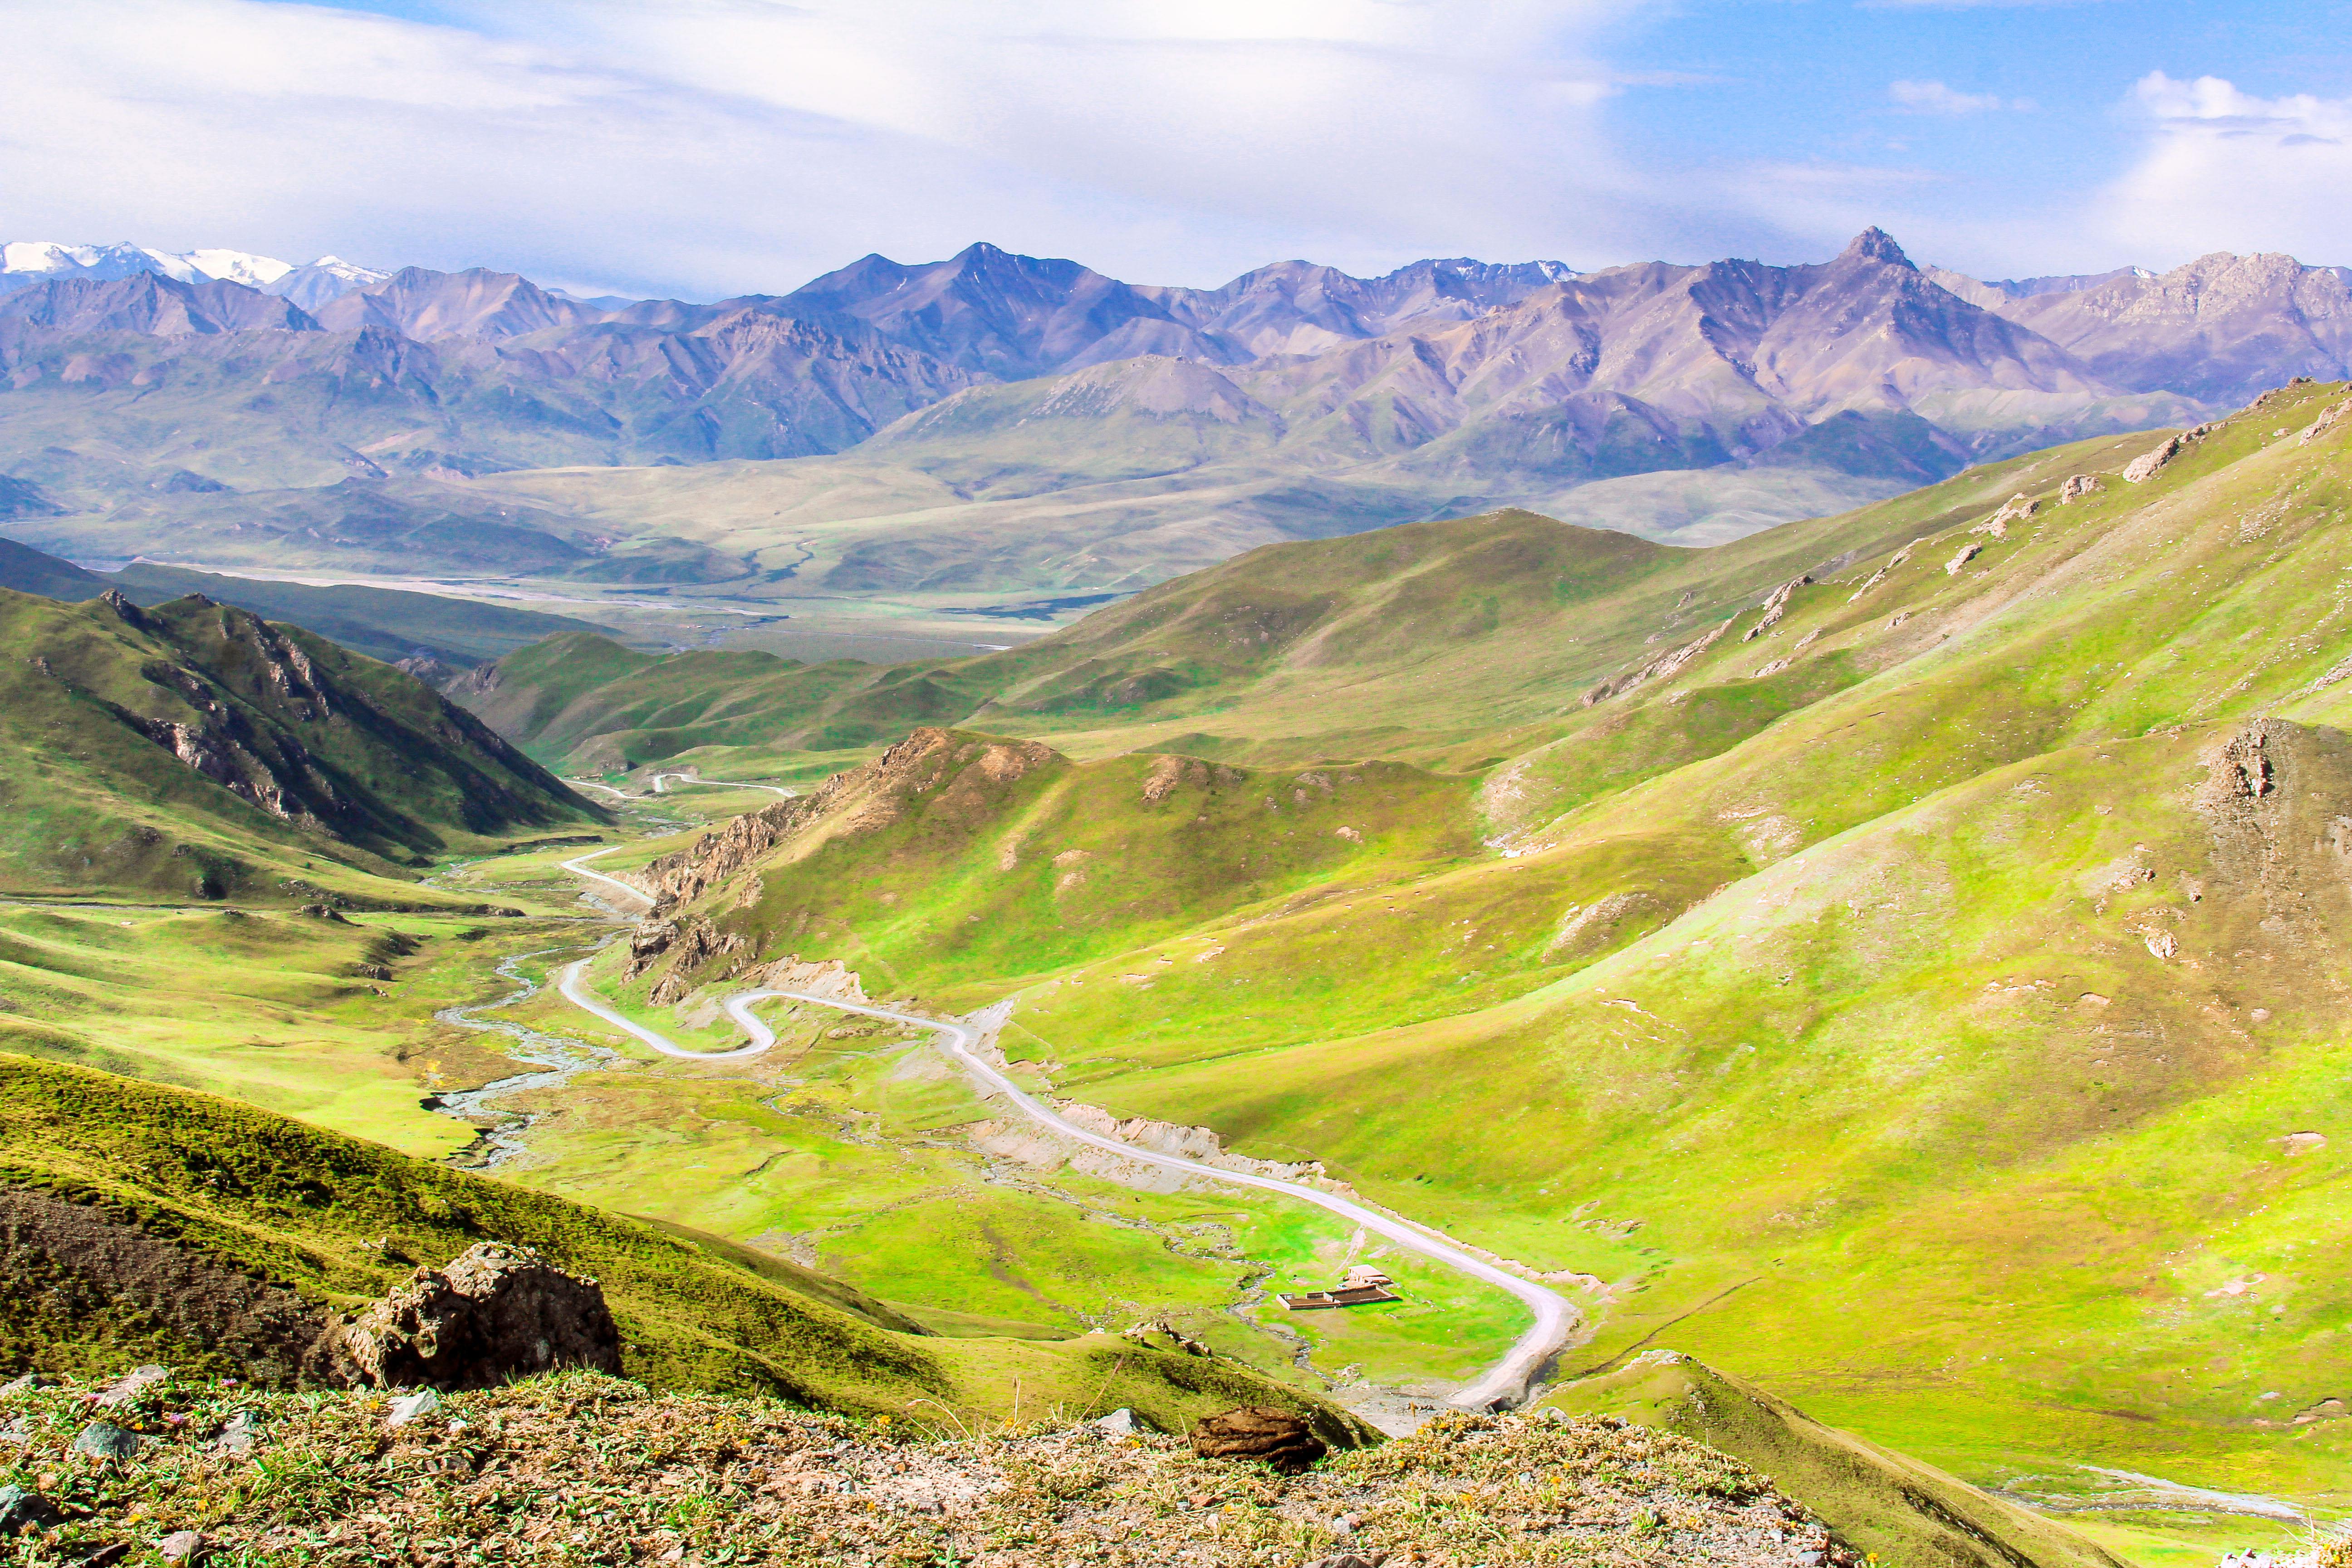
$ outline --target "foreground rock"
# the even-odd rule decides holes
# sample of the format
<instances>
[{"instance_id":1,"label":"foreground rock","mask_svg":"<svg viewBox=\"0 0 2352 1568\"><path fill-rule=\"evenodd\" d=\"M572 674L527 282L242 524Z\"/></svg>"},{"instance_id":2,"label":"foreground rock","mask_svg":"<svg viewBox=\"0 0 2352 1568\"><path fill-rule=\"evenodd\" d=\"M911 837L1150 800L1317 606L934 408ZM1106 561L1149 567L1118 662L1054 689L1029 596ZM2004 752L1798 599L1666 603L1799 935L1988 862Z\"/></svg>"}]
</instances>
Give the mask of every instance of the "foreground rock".
<instances>
[{"instance_id":1,"label":"foreground rock","mask_svg":"<svg viewBox=\"0 0 2352 1568\"><path fill-rule=\"evenodd\" d=\"M423 1268L383 1301L331 1327L326 1350L337 1381L374 1386L474 1389L498 1386L514 1378L572 1366L614 1373L621 1370L620 1334L595 1281L564 1273L529 1249L491 1242L476 1245L441 1271Z\"/></svg>"},{"instance_id":2,"label":"foreground rock","mask_svg":"<svg viewBox=\"0 0 2352 1568\"><path fill-rule=\"evenodd\" d=\"M660 1394L598 1374L570 1373L489 1390L444 1394L431 1419L388 1430L381 1394L278 1394L178 1379L143 1393L138 1418L159 1432L136 1456L99 1465L66 1453L87 1408L88 1386L30 1390L0 1401L0 1421L23 1420L34 1436L11 1460L55 1480L54 1497L17 1510L46 1520L38 1561L93 1561L113 1547L139 1554L199 1530L207 1560L258 1565L740 1563L944 1563L987 1568L1085 1563L1105 1568L1293 1568L1355 1560L1384 1568L1467 1568L1479 1563L1674 1564L1680 1568L1858 1564L1817 1519L1747 1467L1675 1435L1612 1423L1446 1415L1407 1440L1331 1457L1303 1476L1285 1479L1262 1463L1200 1459L1182 1439L1081 1425L940 1439L749 1399ZM209 1439L241 1412L258 1441L243 1456L217 1453ZM253 1486L269 1474L309 1477L302 1485Z\"/></svg>"},{"instance_id":3,"label":"foreground rock","mask_svg":"<svg viewBox=\"0 0 2352 1568\"><path fill-rule=\"evenodd\" d=\"M1292 1475L1302 1473L1328 1452L1306 1422L1288 1412L1266 1406L1245 1406L1202 1419L1195 1427L1189 1439L1194 1455L1204 1459L1253 1460L1264 1463L1279 1473Z\"/></svg>"}]
</instances>

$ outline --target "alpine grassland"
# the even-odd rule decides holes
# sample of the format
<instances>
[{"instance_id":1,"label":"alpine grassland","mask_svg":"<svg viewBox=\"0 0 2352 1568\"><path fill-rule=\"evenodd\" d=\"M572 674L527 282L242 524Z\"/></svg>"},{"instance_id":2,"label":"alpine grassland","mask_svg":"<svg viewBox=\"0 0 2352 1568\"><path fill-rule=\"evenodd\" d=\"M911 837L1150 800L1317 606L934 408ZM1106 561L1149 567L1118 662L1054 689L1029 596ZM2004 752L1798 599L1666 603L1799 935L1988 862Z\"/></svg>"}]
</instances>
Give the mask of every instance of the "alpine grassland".
<instances>
[{"instance_id":1,"label":"alpine grassland","mask_svg":"<svg viewBox=\"0 0 2352 1568\"><path fill-rule=\"evenodd\" d=\"M1573 1295L1581 1318L1549 1401L1670 1426L1818 1482L1894 1560L1953 1561L1936 1531L2033 1536L2014 1503L2062 1513L2136 1562L2271 1539L2282 1509L2344 1510L2352 1435L2343 1407L2347 994L2352 994L2352 450L2346 386L2296 383L2204 426L2054 447L1856 510L1691 550L1508 510L1258 549L986 657L874 667L710 650L648 654L576 630L504 656L454 685L488 742L370 661L296 638L310 662L443 739L430 768L385 771L354 736L304 742L332 797L291 768L217 778L184 757L142 661L173 663L291 733L352 700L214 675L261 644L237 611L4 601L63 670L14 723L63 735L65 703L110 704L104 737L8 752L89 792L75 821L165 835L133 870L76 869L37 803L9 864L51 905L0 914L0 1032L65 1085L98 1068L293 1115L267 1136L424 1184L602 1270L671 1386L771 1387L866 1413L923 1398L993 1418L1031 1399L1082 1406L1099 1376L1177 1421L1211 1394L1170 1365L1312 1403L1460 1387L1528 1325L1510 1300L1275 1194L1229 1190L1058 1142L974 1087L921 1030L794 998L760 1003L773 1047L706 1061L658 1053L560 994L569 966L621 1015L693 1051L742 1043L725 1000L761 985L982 1019L1019 1085L1129 1140L1319 1182L1432 1226ZM208 1237L309 1301L365 1295L376 1236L420 1257L460 1241L364 1207L270 1224L327 1226L299 1258ZM1360 1261L1395 1276L1400 1302L1290 1314L1271 1299ZM830 1335L883 1335L886 1375L835 1376L773 1301ZM1128 1363L1124 1330L1160 1321L1221 1355ZM176 843L215 845L250 868L199 888ZM2099 1562L2098 1549L2050 1526L2050 1561ZM542 769L601 774L594 808Z\"/></svg>"},{"instance_id":2,"label":"alpine grassland","mask_svg":"<svg viewBox=\"0 0 2352 1568\"><path fill-rule=\"evenodd\" d=\"M1361 1194L1581 1291L1588 1322L1562 1373L1605 1371L1654 1344L1692 1351L1859 1435L1979 1482L2125 1519L2118 1473L2340 1508L2347 1447L2334 1377L2352 1312L2341 1276L2345 930L2352 920L2352 764L2345 387L2300 383L2194 431L2087 441L1992 466L1858 511L1683 552L1512 512L1268 549L1147 592L1032 645L928 673L973 707L767 816L768 846L730 858L694 836L644 873L668 919L740 941L629 971L617 949L598 966L604 989L656 1016L704 1020L750 963L838 961L882 994L1000 1016L1005 1057L1042 1089L1121 1116L1211 1130L1241 1156L1318 1165Z\"/></svg>"}]
</instances>

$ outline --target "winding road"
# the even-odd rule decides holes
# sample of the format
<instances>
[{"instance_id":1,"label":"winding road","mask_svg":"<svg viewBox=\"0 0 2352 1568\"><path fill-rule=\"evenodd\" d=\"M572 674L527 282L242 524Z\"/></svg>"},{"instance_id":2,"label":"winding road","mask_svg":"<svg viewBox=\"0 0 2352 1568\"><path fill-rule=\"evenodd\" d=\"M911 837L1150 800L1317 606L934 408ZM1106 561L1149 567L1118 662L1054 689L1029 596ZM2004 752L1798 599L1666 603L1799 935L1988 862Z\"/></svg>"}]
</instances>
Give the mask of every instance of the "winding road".
<instances>
[{"instance_id":1,"label":"winding road","mask_svg":"<svg viewBox=\"0 0 2352 1568\"><path fill-rule=\"evenodd\" d=\"M749 1012L751 1004L775 998L816 1005L936 1032L945 1051L987 1096L1001 1098L1064 1140L1114 1153L1123 1159L1223 1184L1283 1194L1327 1210L1405 1248L1508 1293L1532 1310L1533 1324L1486 1374L1450 1400L1455 1407L1475 1410L1522 1404L1543 1366L1566 1344L1580 1318L1574 1306L1558 1293L1465 1251L1433 1231L1325 1191L1297 1183L1213 1166L1150 1150L1077 1127L1021 1089L1001 1070L979 1055L982 1033L968 1024L789 990L755 988L728 997L721 1006L751 1036L751 1044L726 1052L688 1049L623 1016L587 989L584 974L589 960L581 959L564 969L559 991L571 1003L667 1056L685 1059L722 1061L761 1055L776 1044L773 1031ZM650 907L651 898L627 884L588 869L585 862L614 851L609 848L562 863L565 868Z\"/></svg>"}]
</instances>

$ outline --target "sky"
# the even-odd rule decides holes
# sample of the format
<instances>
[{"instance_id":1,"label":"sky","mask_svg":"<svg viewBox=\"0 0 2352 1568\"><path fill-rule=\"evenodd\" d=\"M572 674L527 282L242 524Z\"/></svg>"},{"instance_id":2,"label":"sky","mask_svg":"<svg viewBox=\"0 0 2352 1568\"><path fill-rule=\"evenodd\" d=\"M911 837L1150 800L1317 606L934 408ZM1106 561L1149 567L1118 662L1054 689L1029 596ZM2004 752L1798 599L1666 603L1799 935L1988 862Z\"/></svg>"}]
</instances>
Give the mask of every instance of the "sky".
<instances>
[{"instance_id":1,"label":"sky","mask_svg":"<svg viewBox=\"0 0 2352 1568\"><path fill-rule=\"evenodd\" d=\"M783 290L870 252L919 262L985 240L1024 254L1067 257L1129 281L1211 286L1270 260L1301 257L1367 275L1428 255L1559 259L1583 269L1652 259L1821 260L1874 222L1919 258L1990 278L2176 265L2212 250L2284 250L2307 262L2352 265L2352 0L0 0L0 239L241 248L299 262L328 252L373 266L496 267L581 290L702 299Z\"/></svg>"}]
</instances>

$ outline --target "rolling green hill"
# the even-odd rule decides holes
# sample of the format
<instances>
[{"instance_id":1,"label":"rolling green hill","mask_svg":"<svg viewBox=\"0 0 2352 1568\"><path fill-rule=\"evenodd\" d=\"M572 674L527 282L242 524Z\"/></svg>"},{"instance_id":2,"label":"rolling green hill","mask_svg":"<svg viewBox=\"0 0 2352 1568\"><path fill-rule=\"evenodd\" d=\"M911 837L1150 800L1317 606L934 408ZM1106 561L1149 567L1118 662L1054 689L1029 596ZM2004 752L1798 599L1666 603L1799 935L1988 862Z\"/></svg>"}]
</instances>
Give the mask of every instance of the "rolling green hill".
<instances>
[{"instance_id":1,"label":"rolling green hill","mask_svg":"<svg viewBox=\"0 0 2352 1568\"><path fill-rule=\"evenodd\" d=\"M2338 585L2352 566L2346 387L2299 384L2194 433L2063 447L1863 510L1683 553L1507 514L1265 552L1132 599L1024 650L905 675L973 693L979 731L915 748L963 756L988 786L947 773L884 811L872 768L768 814L772 843L673 884L673 917L744 936L752 957L829 958L949 1007L1010 1002L1006 1054L1076 1100L1216 1131L1248 1155L1319 1162L1370 1196L1580 1288L1599 1364L1659 1333L1857 1432L1981 1483L2010 1476L2094 1510L2118 1485L2081 1466L2339 1506L2352 1436L2330 1413L2351 1306L2340 1270L2347 1100L2338 998L2352 992L2352 885L2340 840L2352 818L2352 641ZM1357 814L1334 756L1430 764L1386 839L1310 862L1280 858ZM715 971L681 975L679 1014L705 1005ZM1474 801L1446 765L1482 764Z\"/></svg>"},{"instance_id":2,"label":"rolling green hill","mask_svg":"<svg viewBox=\"0 0 2352 1568\"><path fill-rule=\"evenodd\" d=\"M54 893L106 889L201 899L316 899L324 889L363 901L386 895L380 880L447 852L530 829L595 822L601 814L474 720L404 674L306 633L196 596L142 610L117 592L77 605L0 590L0 631L14 657L0 668L0 872L15 891Z\"/></svg>"},{"instance_id":3,"label":"rolling green hill","mask_svg":"<svg viewBox=\"0 0 2352 1568\"><path fill-rule=\"evenodd\" d=\"M0 1052L0 1204L12 1237L5 1262L11 1298L28 1308L0 1320L0 1371L100 1371L150 1359L279 1384L305 1375L305 1352L331 1313L382 1296L420 1263L439 1264L485 1238L536 1247L559 1266L598 1279L624 1336L625 1373L656 1388L754 1391L848 1414L893 1416L919 1427L1010 1415L1016 1378L1036 1407L1129 1405L1170 1431L1236 1403L1268 1403L1306 1414L1333 1443L1349 1447L1372 1436L1350 1416L1227 1362L1207 1362L1105 1334L1056 1342L940 1338L863 1293L782 1261L415 1159L230 1101Z\"/></svg>"},{"instance_id":4,"label":"rolling green hill","mask_svg":"<svg viewBox=\"0 0 2352 1568\"><path fill-rule=\"evenodd\" d=\"M1985 515L2021 488L2051 489L2066 472L2117 469L2148 442L2137 437L2085 443L1991 466L1860 510L1776 528L1725 546L1688 551L1513 510L1262 549L1140 593L1033 644L976 658L883 667L798 666L754 656L688 654L656 658L575 638L510 655L452 693L532 754L557 766L617 768L691 757L719 773L736 750L790 763L793 752L830 754L894 740L914 724L970 722L996 732L1041 735L1076 756L1148 747L1274 766L1377 754L1457 768L1499 761L1541 742L1617 721L1579 702L1592 686L1701 635L1801 574L1819 574ZM1727 740L1787 710L1792 682L1780 681L1714 715Z\"/></svg>"}]
</instances>

